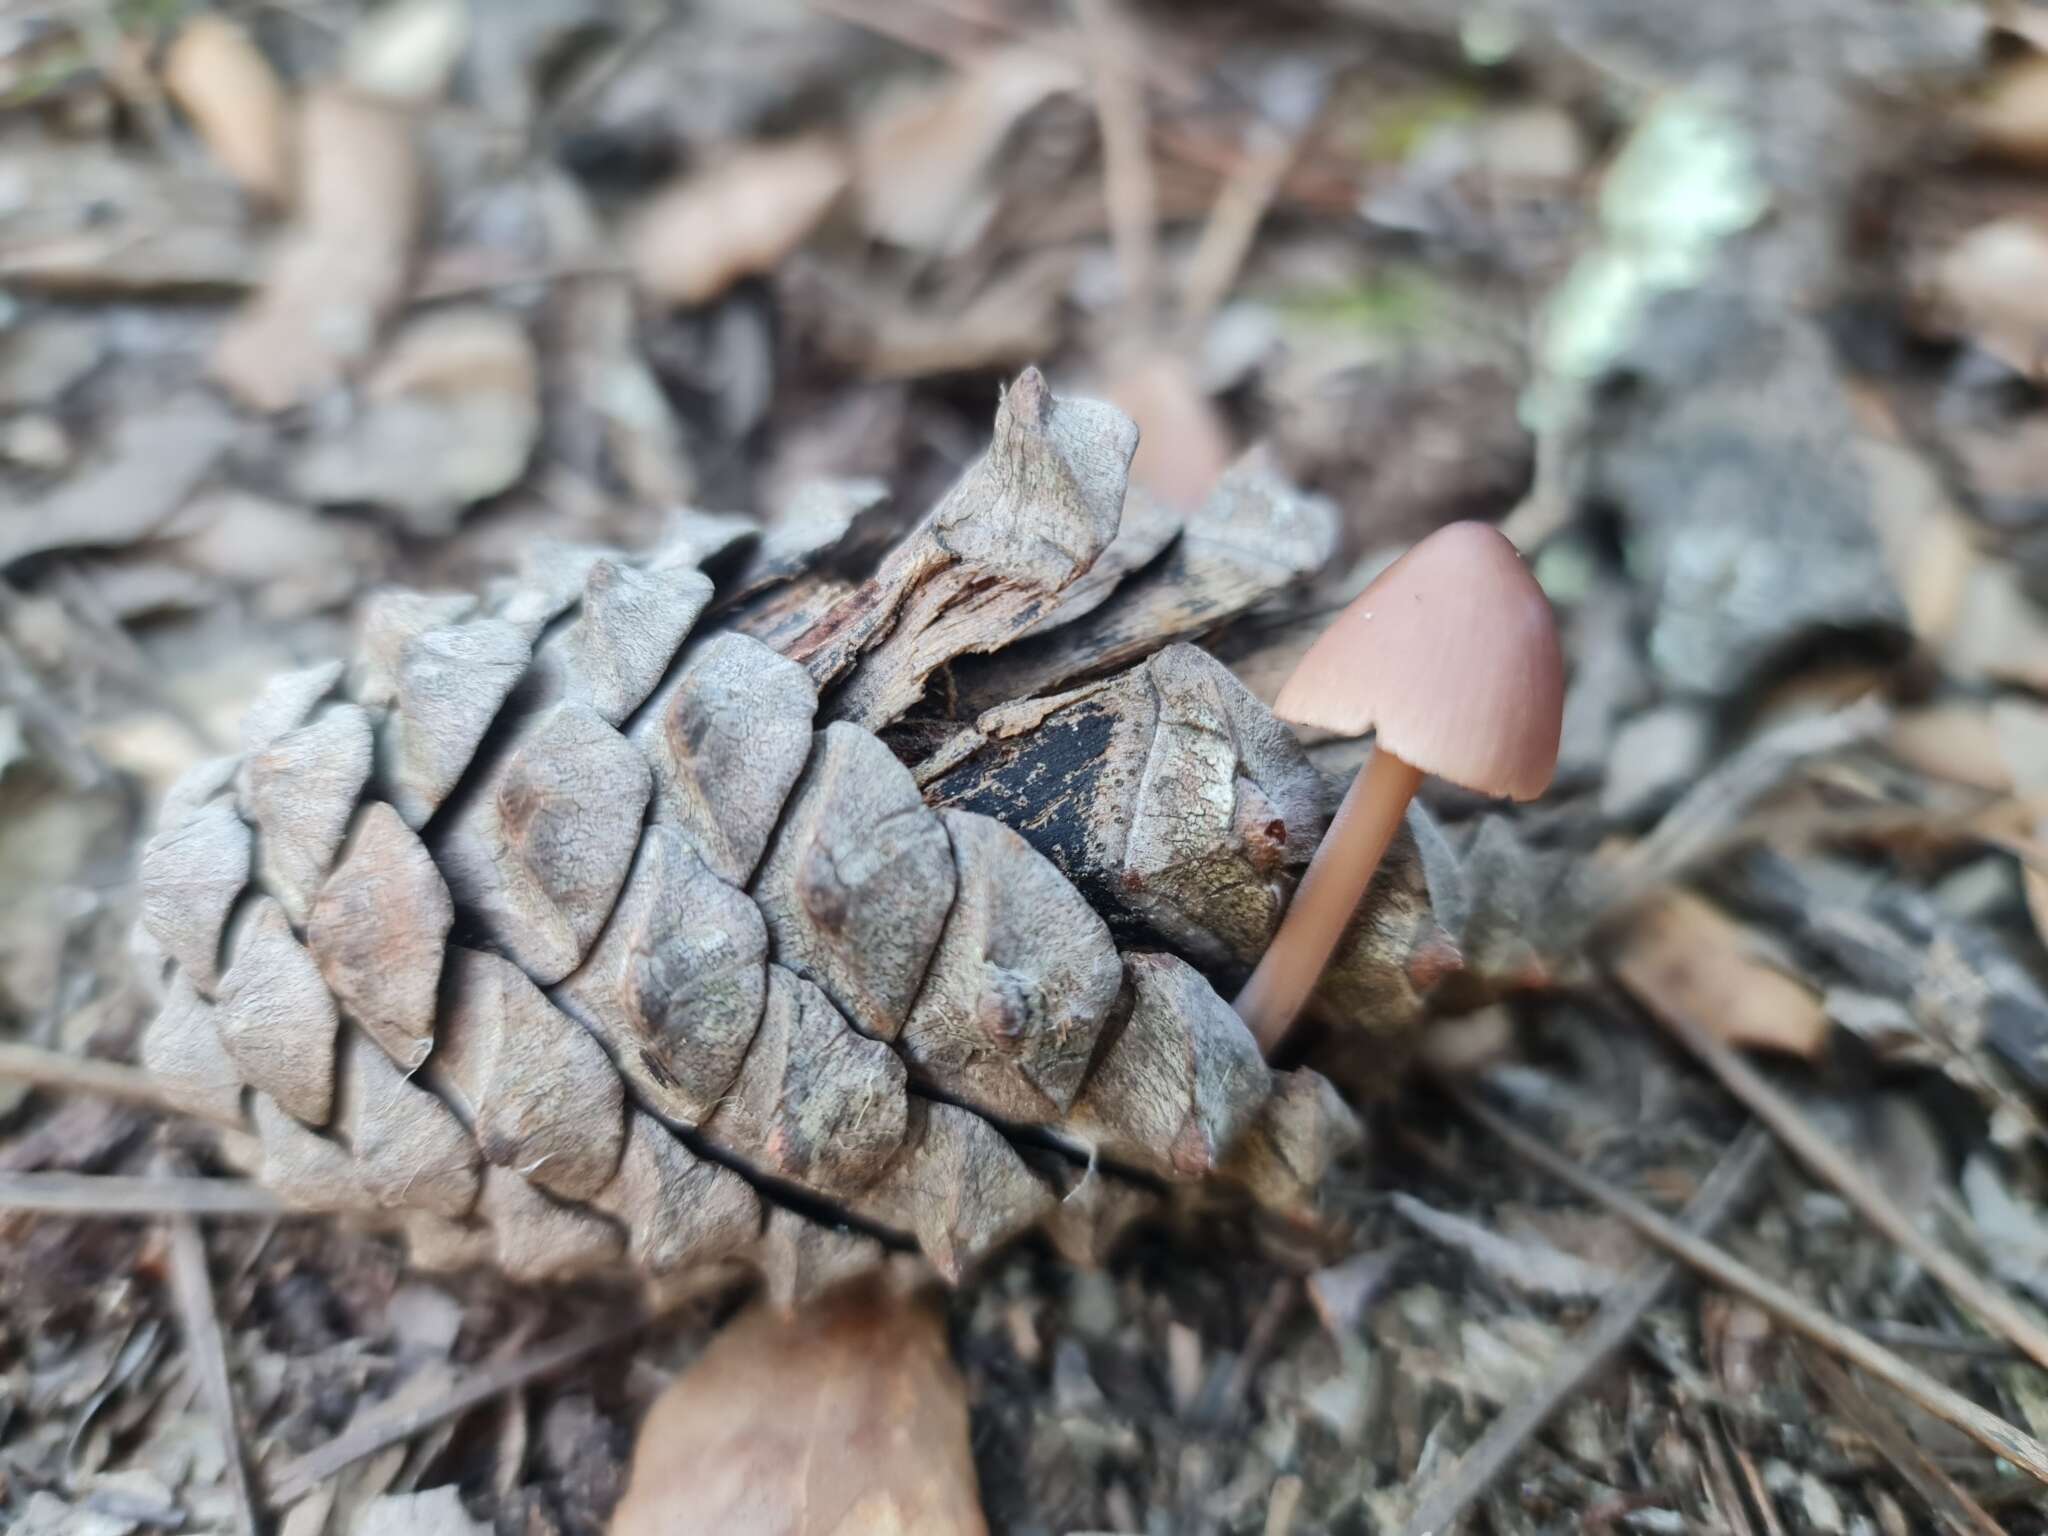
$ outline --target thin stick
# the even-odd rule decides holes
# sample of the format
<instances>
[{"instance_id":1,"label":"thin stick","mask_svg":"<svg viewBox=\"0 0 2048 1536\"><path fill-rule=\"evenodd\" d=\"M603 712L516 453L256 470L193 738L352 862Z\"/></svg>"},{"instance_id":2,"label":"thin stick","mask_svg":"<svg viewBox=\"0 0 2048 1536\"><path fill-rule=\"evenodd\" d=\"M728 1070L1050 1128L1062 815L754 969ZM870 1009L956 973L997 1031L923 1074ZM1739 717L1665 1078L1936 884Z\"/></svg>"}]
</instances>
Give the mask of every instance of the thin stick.
<instances>
[{"instance_id":1,"label":"thin stick","mask_svg":"<svg viewBox=\"0 0 2048 1536\"><path fill-rule=\"evenodd\" d=\"M236 1179L149 1177L46 1172L0 1174L0 1209L105 1217L194 1215L271 1217L320 1214L309 1210L289 1211L273 1193L250 1181Z\"/></svg>"},{"instance_id":2,"label":"thin stick","mask_svg":"<svg viewBox=\"0 0 2048 1536\"><path fill-rule=\"evenodd\" d=\"M279 1468L272 1482L273 1501L281 1507L291 1504L323 1481L358 1461L517 1387L570 1366L590 1354L639 1332L653 1320L645 1313L626 1320L606 1320L509 1359L477 1367L436 1400L364 1423Z\"/></svg>"},{"instance_id":3,"label":"thin stick","mask_svg":"<svg viewBox=\"0 0 2048 1536\"><path fill-rule=\"evenodd\" d=\"M1074 0L1074 7L1087 45L1094 82L1094 97L1103 145L1105 195L1112 243L1123 278L1125 303L1133 334L1150 335L1157 318L1157 196L1150 154L1147 107L1142 83L1133 62L1136 51L1121 19L1112 14L1112 0Z\"/></svg>"},{"instance_id":4,"label":"thin stick","mask_svg":"<svg viewBox=\"0 0 2048 1536\"><path fill-rule=\"evenodd\" d=\"M171 1284L180 1315L188 1358L196 1371L199 1389L220 1436L236 1510L236 1527L243 1536L254 1536L259 1528L256 1498L250 1476L223 1334L218 1315L202 1235L195 1219L182 1213L169 1219Z\"/></svg>"},{"instance_id":5,"label":"thin stick","mask_svg":"<svg viewBox=\"0 0 2048 1536\"><path fill-rule=\"evenodd\" d=\"M0 1044L0 1079L24 1082L40 1087L88 1094L175 1113L157 1082L145 1071L123 1063L94 1059L17 1043Z\"/></svg>"},{"instance_id":6,"label":"thin stick","mask_svg":"<svg viewBox=\"0 0 2048 1536\"><path fill-rule=\"evenodd\" d=\"M1631 993L1793 1152L1816 1176L1839 1192L1872 1226L1926 1269L1957 1301L2039 1365L2048 1369L2048 1334L2002 1290L1922 1232L1874 1179L1855 1166L1786 1096L1768 1082L1741 1054L1717 1038L1702 1022L1667 1004L1665 999L1631 987Z\"/></svg>"},{"instance_id":7,"label":"thin stick","mask_svg":"<svg viewBox=\"0 0 2048 1536\"><path fill-rule=\"evenodd\" d=\"M1450 1472L1425 1492L1404 1528L1404 1536L1427 1536L1450 1529L1470 1505L1479 1499L1549 1419L1633 1334L1642 1317L1677 1277L1679 1266L1668 1258L1646 1256L1606 1295L1593 1319L1575 1335L1527 1396L1504 1409ZM1679 1218L1687 1232L1711 1234L1750 1193L1773 1148L1769 1136L1753 1124L1730 1146Z\"/></svg>"},{"instance_id":8,"label":"thin stick","mask_svg":"<svg viewBox=\"0 0 2048 1536\"><path fill-rule=\"evenodd\" d=\"M2001 1525L1914 1442L1908 1429L1885 1407L1871 1398L1841 1365L1813 1346L1799 1346L1796 1352L1801 1363L1827 1395L1902 1478L1920 1495L1943 1525L1962 1536L2008 1536Z\"/></svg>"},{"instance_id":9,"label":"thin stick","mask_svg":"<svg viewBox=\"0 0 2048 1536\"><path fill-rule=\"evenodd\" d=\"M1713 1504L1721 1513L1724 1524L1737 1536L1755 1536L1755 1530L1736 1484L1719 1427L1709 1421L1704 1428L1699 1440L1705 1451L1706 1469L1705 1477Z\"/></svg>"},{"instance_id":10,"label":"thin stick","mask_svg":"<svg viewBox=\"0 0 2048 1536\"><path fill-rule=\"evenodd\" d=\"M1652 1241L1721 1286L1748 1299L1786 1327L1830 1349L2040 1481L2048 1485L2048 1447L1822 1311L1787 1288L1684 1229L1639 1200L1576 1165L1463 1090L1449 1090L1464 1112L1543 1172L1610 1209Z\"/></svg>"},{"instance_id":11,"label":"thin stick","mask_svg":"<svg viewBox=\"0 0 2048 1536\"><path fill-rule=\"evenodd\" d=\"M1320 78L1302 89L1308 99L1292 124L1284 129L1263 119L1256 123L1247 157L1225 179L1187 264L1179 326L1190 342L1199 337L1237 279L1261 225L1319 117L1324 91Z\"/></svg>"},{"instance_id":12,"label":"thin stick","mask_svg":"<svg viewBox=\"0 0 2048 1536\"><path fill-rule=\"evenodd\" d=\"M1772 1498L1754 1458L1730 1433L1727 1438L1764 1527L1767 1536L1787 1536ZM1725 1413L1722 1428L1726 1431Z\"/></svg>"}]
</instances>

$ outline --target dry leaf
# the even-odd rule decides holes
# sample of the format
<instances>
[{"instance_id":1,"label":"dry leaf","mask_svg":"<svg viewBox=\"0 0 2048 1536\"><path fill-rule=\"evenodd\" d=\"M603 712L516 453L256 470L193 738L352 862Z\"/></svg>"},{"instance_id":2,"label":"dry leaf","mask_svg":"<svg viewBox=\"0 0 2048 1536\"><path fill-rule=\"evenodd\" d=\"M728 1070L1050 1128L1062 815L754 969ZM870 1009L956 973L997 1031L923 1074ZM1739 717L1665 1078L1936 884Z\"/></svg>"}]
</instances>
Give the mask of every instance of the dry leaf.
<instances>
[{"instance_id":1,"label":"dry leaf","mask_svg":"<svg viewBox=\"0 0 2048 1536\"><path fill-rule=\"evenodd\" d=\"M2007 562L1981 558L1974 568L1942 659L1950 673L1966 681L1986 677L2023 686L2038 692L2048 692L2048 614L2030 598L2018 571Z\"/></svg>"},{"instance_id":2,"label":"dry leaf","mask_svg":"<svg viewBox=\"0 0 2048 1536\"><path fill-rule=\"evenodd\" d=\"M268 61L238 24L208 13L195 18L183 28L166 53L163 69L165 87L173 100L190 117L209 150L247 192L274 207L289 201L291 185L290 142L291 106L284 89Z\"/></svg>"},{"instance_id":3,"label":"dry leaf","mask_svg":"<svg viewBox=\"0 0 2048 1536\"><path fill-rule=\"evenodd\" d=\"M1809 988L1761 957L1756 939L1712 904L1687 892L1672 889L1644 906L1626 933L1612 964L1616 976L1654 1011L1683 1017L1731 1045L1774 1050L1813 1060L1826 1044L1829 1024L1820 998Z\"/></svg>"},{"instance_id":4,"label":"dry leaf","mask_svg":"<svg viewBox=\"0 0 2048 1536\"><path fill-rule=\"evenodd\" d=\"M349 1528L349 1536L484 1536L490 1528L472 1518L464 1508L454 1487L446 1486L419 1493L386 1495L365 1503Z\"/></svg>"},{"instance_id":5,"label":"dry leaf","mask_svg":"<svg viewBox=\"0 0 2048 1536\"><path fill-rule=\"evenodd\" d=\"M237 399L259 410L278 411L306 402L367 360L406 287L423 213L425 179L411 119L400 107L329 87L309 94L300 111L298 176L300 223L280 250L265 284L223 334L212 361L215 376Z\"/></svg>"},{"instance_id":6,"label":"dry leaf","mask_svg":"<svg viewBox=\"0 0 2048 1536\"><path fill-rule=\"evenodd\" d=\"M984 186L988 168L1019 119L1050 97L1079 89L1082 76L1071 62L1042 48L1021 46L987 53L938 86L917 89L884 106L861 127L854 148L854 192L862 227L873 238L912 250L941 255L963 250L979 237L993 211L995 201Z\"/></svg>"},{"instance_id":7,"label":"dry leaf","mask_svg":"<svg viewBox=\"0 0 2048 1536\"><path fill-rule=\"evenodd\" d=\"M626 239L629 259L640 285L655 298L691 306L711 300L742 278L769 271L808 237L847 184L848 168L843 150L829 139L813 137L745 147L718 165L683 178L658 194L640 210Z\"/></svg>"},{"instance_id":8,"label":"dry leaf","mask_svg":"<svg viewBox=\"0 0 2048 1536\"><path fill-rule=\"evenodd\" d=\"M2014 781L1990 714L1979 703L1953 702L1904 711L1895 716L1883 740L1892 757L1920 773L1999 794L2010 794Z\"/></svg>"},{"instance_id":9,"label":"dry leaf","mask_svg":"<svg viewBox=\"0 0 2048 1536\"><path fill-rule=\"evenodd\" d=\"M2016 371L2039 378L2048 348L2048 226L2028 217L2006 217L1979 226L1963 236L1941 259L1932 277L1932 298L1945 320Z\"/></svg>"},{"instance_id":10,"label":"dry leaf","mask_svg":"<svg viewBox=\"0 0 2048 1536\"><path fill-rule=\"evenodd\" d=\"M469 7L464 0L390 0L359 22L350 34L342 66L343 77L355 90L396 101L428 103L442 96L467 47L470 35Z\"/></svg>"},{"instance_id":11,"label":"dry leaf","mask_svg":"<svg viewBox=\"0 0 2048 1536\"><path fill-rule=\"evenodd\" d=\"M1954 626L1976 557L1966 524L1931 465L1902 443L1885 438L1860 437L1856 445L1871 489L1867 507L1888 567L1914 634L1929 645L1940 645Z\"/></svg>"},{"instance_id":12,"label":"dry leaf","mask_svg":"<svg viewBox=\"0 0 2048 1536\"><path fill-rule=\"evenodd\" d=\"M1138 423L1140 433L1131 478L1170 507L1186 511L1201 506L1232 461L1233 449L1223 418L1195 379L1193 368L1185 358L1158 348L1131 351L1112 360L1105 394Z\"/></svg>"},{"instance_id":13,"label":"dry leaf","mask_svg":"<svg viewBox=\"0 0 2048 1536\"><path fill-rule=\"evenodd\" d=\"M2036 165L2048 160L2048 57L2029 54L1996 73L1982 94L1965 108L1961 119L1982 152L2025 165Z\"/></svg>"},{"instance_id":14,"label":"dry leaf","mask_svg":"<svg viewBox=\"0 0 2048 1536\"><path fill-rule=\"evenodd\" d=\"M351 422L310 447L294 467L293 480L298 493L320 503L367 501L392 511L410 532L429 534L448 532L462 508L509 488L522 474L540 427L538 364L532 343L515 317L502 310L472 306L433 312L402 329L364 386L364 411Z\"/></svg>"},{"instance_id":15,"label":"dry leaf","mask_svg":"<svg viewBox=\"0 0 2048 1536\"><path fill-rule=\"evenodd\" d=\"M838 1293L788 1320L759 1304L731 1324L655 1404L639 1433L629 1485L609 1528L612 1536L980 1536L985 1532L970 1449L964 1384L949 1357L942 1319L929 1305L863 1288Z\"/></svg>"}]
</instances>

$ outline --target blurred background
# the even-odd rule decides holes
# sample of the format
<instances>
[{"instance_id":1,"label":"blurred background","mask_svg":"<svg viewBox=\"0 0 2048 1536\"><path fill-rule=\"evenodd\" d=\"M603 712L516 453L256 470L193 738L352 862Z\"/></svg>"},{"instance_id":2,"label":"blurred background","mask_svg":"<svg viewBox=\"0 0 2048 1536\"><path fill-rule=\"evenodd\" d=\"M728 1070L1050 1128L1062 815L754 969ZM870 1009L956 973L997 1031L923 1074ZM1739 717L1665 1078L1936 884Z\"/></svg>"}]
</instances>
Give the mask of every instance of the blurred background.
<instances>
[{"instance_id":1,"label":"blurred background","mask_svg":"<svg viewBox=\"0 0 2048 1536\"><path fill-rule=\"evenodd\" d=\"M2041 1108L2048 1044L2048 6L1968 0L1161 0L247 0L7 0L0 8L0 1036L86 1056L124 1057L148 1004L129 974L134 860L164 786L226 745L268 675L342 652L359 599L380 584L474 587L513 570L535 536L640 548L689 519L714 547L754 548L836 507L835 556L857 574L983 450L999 390L1027 364L1140 422L1134 484L1192 531L1222 470L1252 445L1341 513L1334 549L1210 553L1252 617L1205 639L1269 700L1311 628L1416 537L1460 517L1500 523L1558 604L1572 679L1557 789L1511 821L1439 794L1468 888L1431 894L1481 987L1437 1034L1439 1067L1483 1074L1614 1177L1682 1199L1743 1115L1602 978L1767 1054L1803 1116L2028 1305L2048 1302ZM1484 1425L1566 1352L1573 1327L1640 1251L1613 1216L1570 1201L1423 1091L1387 1113L1373 1158L1340 1193L1351 1248L1310 1277L1248 1237L1201 1248L1148 1235L1101 1273L1022 1250L952 1304L989 1520L997 1531L1399 1531ZM1477 1530L2046 1530L2036 1487L1916 1408L1887 1440L1747 1304L1718 1292L1672 1298L1472 1515ZM165 1328L162 1243L147 1227L0 1215L0 1510L37 1536L229 1528L233 1489ZM421 1282L385 1247L298 1225L220 1235L215 1264L253 1455L305 1451L372 1403L434 1399L461 1366L546 1336L578 1303L481 1279ZM702 1318L440 1427L352 1470L310 1536L384 1494L455 1482L465 1503L406 1532L602 1530L641 1407L705 1336ZM2048 1433L2048 1381L1789 1163L1727 1245L2039 1436ZM0 1174L140 1167L155 1132L140 1110L0 1081ZM1618 938L1584 871L1620 869L1640 903ZM1317 744L1334 773L1359 749Z\"/></svg>"}]
</instances>

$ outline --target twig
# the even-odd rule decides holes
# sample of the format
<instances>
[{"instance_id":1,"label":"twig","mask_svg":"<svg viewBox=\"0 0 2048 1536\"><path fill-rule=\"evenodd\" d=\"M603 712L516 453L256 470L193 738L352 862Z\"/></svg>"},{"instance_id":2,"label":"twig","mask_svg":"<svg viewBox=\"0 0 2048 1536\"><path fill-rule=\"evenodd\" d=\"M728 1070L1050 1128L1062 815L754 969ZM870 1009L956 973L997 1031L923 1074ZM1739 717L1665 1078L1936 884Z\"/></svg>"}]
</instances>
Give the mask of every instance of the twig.
<instances>
[{"instance_id":1,"label":"twig","mask_svg":"<svg viewBox=\"0 0 2048 1536\"><path fill-rule=\"evenodd\" d=\"M1404 1536L1424 1536L1448 1530L1512 1463L1527 1442L1595 1371L1629 1339L1643 1316L1678 1275L1678 1264L1652 1255L1642 1260L1608 1293L1592 1320L1573 1337L1543 1377L1527 1395L1505 1409L1445 1476L1424 1493L1404 1529ZM1763 1128L1752 1125L1731 1145L1679 1218L1687 1232L1710 1234L1748 1196L1773 1147Z\"/></svg>"},{"instance_id":2,"label":"twig","mask_svg":"<svg viewBox=\"0 0 2048 1536\"><path fill-rule=\"evenodd\" d=\"M61 1172L0 1174L0 1208L88 1216L167 1216L171 1215L268 1216L316 1214L307 1210L288 1211L274 1194L254 1182L235 1179L195 1178L156 1178L116 1175L92 1175Z\"/></svg>"},{"instance_id":3,"label":"twig","mask_svg":"<svg viewBox=\"0 0 2048 1536\"><path fill-rule=\"evenodd\" d=\"M1264 218L1278 194L1320 114L1326 83L1321 77L1300 82L1293 94L1299 98L1285 130L1262 119L1254 123L1249 154L1225 179L1187 265L1179 325L1187 339L1197 338L1234 284Z\"/></svg>"},{"instance_id":4,"label":"twig","mask_svg":"<svg viewBox=\"0 0 2048 1536\"><path fill-rule=\"evenodd\" d=\"M1737 830L1746 810L1806 760L1865 740L1887 724L1891 712L1877 698L1866 698L1827 715L1791 721L1756 738L1705 775L1664 815L1645 837L1610 866L1612 884L1602 920L1619 917L1644 895L1722 846Z\"/></svg>"},{"instance_id":5,"label":"twig","mask_svg":"<svg viewBox=\"0 0 2048 1536\"><path fill-rule=\"evenodd\" d=\"M1768 1536L1787 1536L1773 1499L1754 1458L1745 1447L1736 1441L1731 1431L1728 1436L1730 1446L1743 1475L1744 1480ZM1722 1414L1722 1428L1726 1432L1726 1415Z\"/></svg>"},{"instance_id":6,"label":"twig","mask_svg":"<svg viewBox=\"0 0 2048 1536\"><path fill-rule=\"evenodd\" d=\"M1713 1503L1733 1536L1755 1536L1754 1527L1735 1480L1719 1428L1709 1421L1705 1426L1700 1440L1705 1452L1706 1476Z\"/></svg>"},{"instance_id":7,"label":"twig","mask_svg":"<svg viewBox=\"0 0 2048 1536\"><path fill-rule=\"evenodd\" d=\"M1103 144L1105 194L1112 243L1123 278L1126 311L1133 334L1149 336L1157 318L1157 196L1150 154L1147 108L1142 84L1132 63L1135 50L1120 18L1112 14L1112 0L1074 0L1074 8L1088 46L1094 83L1094 98Z\"/></svg>"},{"instance_id":8,"label":"twig","mask_svg":"<svg viewBox=\"0 0 2048 1536\"><path fill-rule=\"evenodd\" d=\"M1787 1288L1752 1269L1723 1250L1689 1232L1639 1200L1575 1164L1462 1089L1449 1089L1461 1109L1536 1167L1615 1213L1652 1241L1720 1285L1748 1299L1787 1328L1827 1347L2041 1482L2048 1485L2048 1447L1819 1309Z\"/></svg>"},{"instance_id":9,"label":"twig","mask_svg":"<svg viewBox=\"0 0 2048 1536\"><path fill-rule=\"evenodd\" d=\"M1299 1281L1291 1274L1275 1281L1248 1331L1244 1347L1228 1377L1217 1409L1219 1420L1226 1422L1234 1418L1250 1387L1253 1376L1265 1360L1282 1325L1293 1308L1299 1294Z\"/></svg>"},{"instance_id":10,"label":"twig","mask_svg":"<svg viewBox=\"0 0 2048 1536\"><path fill-rule=\"evenodd\" d=\"M0 1079L92 1095L178 1114L148 1072L126 1064L89 1058L18 1043L0 1044Z\"/></svg>"},{"instance_id":11,"label":"twig","mask_svg":"<svg viewBox=\"0 0 2048 1536\"><path fill-rule=\"evenodd\" d=\"M272 1482L272 1498L278 1506L288 1505L352 1464L517 1387L560 1370L645 1328L654 1318L645 1313L623 1321L610 1319L579 1330L553 1343L472 1370L438 1399L366 1422L279 1468Z\"/></svg>"},{"instance_id":12,"label":"twig","mask_svg":"<svg viewBox=\"0 0 2048 1536\"><path fill-rule=\"evenodd\" d=\"M2048 1333L2000 1289L1921 1231L1875 1180L1854 1165L1788 1098L1766 1080L1741 1054L1718 1039L1703 1023L1667 1005L1664 999L1636 991L1631 993L1801 1160L1859 1211L1870 1224L1927 1270L1955 1299L2038 1364L2048 1369Z\"/></svg>"},{"instance_id":13,"label":"twig","mask_svg":"<svg viewBox=\"0 0 2048 1536\"><path fill-rule=\"evenodd\" d=\"M1831 1400L1923 1500L1946 1528L1960 1536L2006 1536L2005 1528L1915 1444L1910 1433L1889 1410L1869 1397L1842 1366L1811 1345L1797 1348L1798 1359Z\"/></svg>"},{"instance_id":14,"label":"twig","mask_svg":"<svg viewBox=\"0 0 2048 1536\"><path fill-rule=\"evenodd\" d=\"M236 1525L242 1536L254 1536L258 1529L257 1503L240 1428L235 1395L200 1228L190 1214L178 1214L169 1219L171 1285L180 1316L187 1354L197 1375L199 1389L219 1433L236 1508Z\"/></svg>"}]
</instances>

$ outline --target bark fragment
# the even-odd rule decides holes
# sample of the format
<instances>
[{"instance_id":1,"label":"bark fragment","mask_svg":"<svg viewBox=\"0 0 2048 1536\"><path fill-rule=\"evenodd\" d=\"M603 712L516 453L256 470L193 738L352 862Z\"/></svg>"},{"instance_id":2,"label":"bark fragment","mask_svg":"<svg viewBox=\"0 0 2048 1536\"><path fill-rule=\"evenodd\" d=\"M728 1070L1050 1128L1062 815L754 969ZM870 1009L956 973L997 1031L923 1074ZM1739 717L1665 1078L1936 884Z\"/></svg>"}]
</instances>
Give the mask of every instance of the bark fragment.
<instances>
[{"instance_id":1,"label":"bark fragment","mask_svg":"<svg viewBox=\"0 0 2048 1536\"><path fill-rule=\"evenodd\" d=\"M877 574L784 648L808 667L821 688L841 684L827 705L830 716L878 729L917 701L931 672L958 655L995 650L1036 624L1056 596L1090 569L1116 534L1136 437L1135 426L1112 405L1054 397L1037 369L1027 369L1002 397L991 448L884 562Z\"/></svg>"},{"instance_id":2,"label":"bark fragment","mask_svg":"<svg viewBox=\"0 0 2048 1536\"><path fill-rule=\"evenodd\" d=\"M779 963L818 985L857 1029L876 1038L893 1041L902 1029L953 901L956 878L950 844L938 816L926 807L910 774L879 739L855 727L835 723L817 736L808 766L788 804L784 820L753 885Z\"/></svg>"},{"instance_id":3,"label":"bark fragment","mask_svg":"<svg viewBox=\"0 0 2048 1536\"><path fill-rule=\"evenodd\" d=\"M259 896L237 926L232 961L221 981L219 1021L222 1042L249 1082L305 1124L323 1126L331 1116L339 1016L313 959L294 936L283 908L272 898Z\"/></svg>"},{"instance_id":4,"label":"bark fragment","mask_svg":"<svg viewBox=\"0 0 2048 1536\"><path fill-rule=\"evenodd\" d=\"M1121 965L1106 925L1070 883L1017 832L985 816L949 809L942 816L958 869L957 893L930 968L898 1043L919 1081L998 1118L1029 1124L1057 1121L1069 1110L1093 1055L1099 1031L1121 988Z\"/></svg>"},{"instance_id":5,"label":"bark fragment","mask_svg":"<svg viewBox=\"0 0 2048 1536\"><path fill-rule=\"evenodd\" d=\"M402 1070L416 1069L432 1048L444 946L453 922L453 905L444 881L426 849L389 804L379 801L364 807L343 857L321 889L307 925L307 944L336 1000Z\"/></svg>"},{"instance_id":6,"label":"bark fragment","mask_svg":"<svg viewBox=\"0 0 2048 1536\"><path fill-rule=\"evenodd\" d=\"M629 883L588 959L558 990L558 1000L593 1032L647 1106L687 1127L702 1124L729 1090L755 1035L765 999L768 938L759 910L743 893L716 877L675 829L654 825L643 837Z\"/></svg>"},{"instance_id":7,"label":"bark fragment","mask_svg":"<svg viewBox=\"0 0 2048 1536\"><path fill-rule=\"evenodd\" d=\"M1232 466L1161 561L1125 582L1084 617L959 669L963 705L971 710L1041 694L1079 678L1104 674L1138 660L1172 642L1196 638L1321 571L1337 552L1338 520L1335 508L1321 497L1304 494L1276 473L1264 448L1254 448Z\"/></svg>"}]
</instances>

